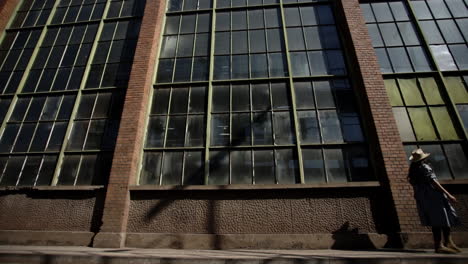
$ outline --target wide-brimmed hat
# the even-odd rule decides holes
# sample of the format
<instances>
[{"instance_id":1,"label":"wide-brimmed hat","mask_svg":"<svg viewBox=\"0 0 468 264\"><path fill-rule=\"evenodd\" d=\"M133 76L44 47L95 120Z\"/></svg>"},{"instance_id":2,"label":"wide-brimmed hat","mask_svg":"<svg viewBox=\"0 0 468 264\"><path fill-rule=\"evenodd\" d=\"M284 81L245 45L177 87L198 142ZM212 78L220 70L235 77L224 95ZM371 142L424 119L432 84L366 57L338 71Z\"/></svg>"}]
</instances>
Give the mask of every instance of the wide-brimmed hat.
<instances>
[{"instance_id":1,"label":"wide-brimmed hat","mask_svg":"<svg viewBox=\"0 0 468 264\"><path fill-rule=\"evenodd\" d=\"M413 162L417 162L425 159L430 156L430 153L425 153L422 149L418 148L418 149L412 151L411 156L410 155L409 160Z\"/></svg>"}]
</instances>

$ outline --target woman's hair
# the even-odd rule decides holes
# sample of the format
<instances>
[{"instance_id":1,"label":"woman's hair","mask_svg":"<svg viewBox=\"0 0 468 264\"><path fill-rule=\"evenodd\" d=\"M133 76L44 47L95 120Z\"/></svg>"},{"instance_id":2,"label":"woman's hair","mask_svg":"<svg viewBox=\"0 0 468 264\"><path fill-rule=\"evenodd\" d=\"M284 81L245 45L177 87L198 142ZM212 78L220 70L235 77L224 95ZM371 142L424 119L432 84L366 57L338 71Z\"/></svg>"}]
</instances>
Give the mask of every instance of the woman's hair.
<instances>
[{"instance_id":1,"label":"woman's hair","mask_svg":"<svg viewBox=\"0 0 468 264\"><path fill-rule=\"evenodd\" d=\"M420 176L418 171L423 164L426 164L430 166L432 165L428 162L428 159L424 159L422 160L415 162L413 162L410 164L409 171L407 179L410 183L411 184L415 184L416 182L416 177Z\"/></svg>"}]
</instances>

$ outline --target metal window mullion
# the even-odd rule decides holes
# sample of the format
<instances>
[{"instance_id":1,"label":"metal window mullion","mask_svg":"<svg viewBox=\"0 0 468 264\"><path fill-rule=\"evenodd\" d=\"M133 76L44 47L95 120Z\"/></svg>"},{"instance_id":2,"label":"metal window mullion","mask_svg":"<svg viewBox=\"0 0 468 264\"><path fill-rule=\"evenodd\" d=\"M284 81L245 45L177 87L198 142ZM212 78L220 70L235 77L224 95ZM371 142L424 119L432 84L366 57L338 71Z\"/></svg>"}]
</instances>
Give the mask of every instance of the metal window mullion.
<instances>
[{"instance_id":1,"label":"metal window mullion","mask_svg":"<svg viewBox=\"0 0 468 264\"><path fill-rule=\"evenodd\" d=\"M232 142L232 139L233 131L232 120L233 116L232 109L232 84L229 84L229 114L228 112L229 118L229 141L228 143L230 147ZM231 184L232 180L231 165L231 156L229 153L229 167L228 184Z\"/></svg>"},{"instance_id":2,"label":"metal window mullion","mask_svg":"<svg viewBox=\"0 0 468 264\"><path fill-rule=\"evenodd\" d=\"M207 89L207 101L206 128L205 151L204 184L206 185L208 184L210 163L210 153L211 129L211 120L213 84L214 66L214 59L215 39L216 13L216 8L217 0L213 0L211 14L212 15L211 22L210 54L209 73L209 77Z\"/></svg>"},{"instance_id":3,"label":"metal window mullion","mask_svg":"<svg viewBox=\"0 0 468 264\"><path fill-rule=\"evenodd\" d=\"M53 176L51 185L56 186L58 181L59 173L60 175L62 165L65 155L66 146L69 139L71 135L71 131L73 127L75 117L76 117L83 90L85 87L87 81L91 66L92 60L93 59L97 49L97 45L105 23L103 19L106 16L111 2L107 1L97 30L87 62L85 68L81 82L80 87L77 92L73 109L69 119L65 134L63 139L62 144ZM56 4L57 6L58 0Z\"/></svg>"},{"instance_id":4,"label":"metal window mullion","mask_svg":"<svg viewBox=\"0 0 468 264\"><path fill-rule=\"evenodd\" d=\"M428 54L430 62L432 63L438 73L436 77L436 84L439 80L438 84L441 84L442 93L445 98L444 102L448 101L447 107L449 111L455 118L455 125L457 132L461 132L463 136L463 140L466 142L468 139L468 129L464 128L463 120L459 114L455 103L448 91L448 86L446 83L443 73L442 73L430 47L430 45L420 25L419 21L416 16L410 0L405 0L408 8L410 17L414 19L417 33L419 33L423 43L422 45L426 50Z\"/></svg>"},{"instance_id":5,"label":"metal window mullion","mask_svg":"<svg viewBox=\"0 0 468 264\"><path fill-rule=\"evenodd\" d=\"M81 168L82 162L84 156L82 154L76 154L81 156L80 157L74 178L73 186L75 186L77 182L79 173Z\"/></svg>"},{"instance_id":6,"label":"metal window mullion","mask_svg":"<svg viewBox=\"0 0 468 264\"><path fill-rule=\"evenodd\" d=\"M172 109L170 109L172 98L172 92L174 88L170 87L172 88L167 88L171 90L170 91L168 101L167 111L165 123L165 127L164 131L165 131L164 135L163 144L163 148L167 147L166 146L169 123L170 116L171 118L170 111Z\"/></svg>"},{"instance_id":7,"label":"metal window mullion","mask_svg":"<svg viewBox=\"0 0 468 264\"><path fill-rule=\"evenodd\" d=\"M283 36L284 36L285 51L287 62L288 72L289 78L289 94L291 98L292 110L294 125L296 141L296 150L299 168L300 179L300 183L305 183L304 170L301 147L301 141L299 133L299 127L296 107L296 103L294 93L294 86L292 68L291 60L289 52L288 39L287 34L283 0L280 0L280 6L282 25ZM302 25L302 20L301 23Z\"/></svg>"},{"instance_id":8,"label":"metal window mullion","mask_svg":"<svg viewBox=\"0 0 468 264\"><path fill-rule=\"evenodd\" d=\"M17 180L15 184L16 187L19 184L20 180L23 175L23 171L27 161L29 157L30 156L25 155L25 157L22 164L20 171L18 175Z\"/></svg>"},{"instance_id":9,"label":"metal window mullion","mask_svg":"<svg viewBox=\"0 0 468 264\"><path fill-rule=\"evenodd\" d=\"M37 171L36 176L34 180L33 186L36 186L37 182L38 179L42 169L43 163L44 165L44 160L46 156L47 155L42 155L42 158Z\"/></svg>"}]
</instances>

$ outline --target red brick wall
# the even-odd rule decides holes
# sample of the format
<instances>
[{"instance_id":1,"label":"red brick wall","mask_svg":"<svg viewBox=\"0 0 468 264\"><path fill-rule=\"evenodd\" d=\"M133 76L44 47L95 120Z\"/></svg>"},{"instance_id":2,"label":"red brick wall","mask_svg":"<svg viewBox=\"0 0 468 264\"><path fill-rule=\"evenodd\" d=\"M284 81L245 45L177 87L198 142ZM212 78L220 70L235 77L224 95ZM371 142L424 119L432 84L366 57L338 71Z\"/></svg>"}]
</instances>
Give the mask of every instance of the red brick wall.
<instances>
[{"instance_id":1,"label":"red brick wall","mask_svg":"<svg viewBox=\"0 0 468 264\"><path fill-rule=\"evenodd\" d=\"M12 15L15 8L20 1L21 0L1 0L0 3L0 32L3 33Z\"/></svg>"},{"instance_id":2,"label":"red brick wall","mask_svg":"<svg viewBox=\"0 0 468 264\"><path fill-rule=\"evenodd\" d=\"M350 37L349 41L355 51L355 67L361 74L361 105L367 106L367 125L371 127L368 131L374 134L369 137L372 155L375 155L374 160L378 169L377 176L384 186L389 190L393 204L391 206L395 208L401 232L406 232L422 230L417 213L416 205L413 196L412 188L407 181L407 176L408 166L405 154L387 93L384 84L382 76L375 52L372 45L358 0L340 0L339 2L343 9L344 14L343 18L348 26L347 30Z\"/></svg>"},{"instance_id":3,"label":"red brick wall","mask_svg":"<svg viewBox=\"0 0 468 264\"><path fill-rule=\"evenodd\" d=\"M159 47L159 40L165 8L165 1L155 0L147 0L139 37L125 100L112 166L106 197L103 221L102 232L125 232L127 223L130 199L129 185L134 185L140 161L140 156L143 145L146 118L150 92L152 88L153 76L155 69L156 58Z\"/></svg>"}]
</instances>

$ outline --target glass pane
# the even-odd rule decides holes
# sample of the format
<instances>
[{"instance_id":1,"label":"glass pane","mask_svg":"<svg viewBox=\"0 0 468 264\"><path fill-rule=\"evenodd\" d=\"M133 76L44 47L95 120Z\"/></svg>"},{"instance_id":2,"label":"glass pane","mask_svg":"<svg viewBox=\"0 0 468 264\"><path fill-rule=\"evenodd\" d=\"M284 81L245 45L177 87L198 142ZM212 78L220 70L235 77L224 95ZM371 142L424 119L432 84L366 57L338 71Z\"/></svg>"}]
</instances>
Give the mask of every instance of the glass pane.
<instances>
[{"instance_id":1,"label":"glass pane","mask_svg":"<svg viewBox=\"0 0 468 264\"><path fill-rule=\"evenodd\" d=\"M228 56L215 56L214 61L214 79L229 79L230 77L230 57Z\"/></svg>"},{"instance_id":2,"label":"glass pane","mask_svg":"<svg viewBox=\"0 0 468 264\"><path fill-rule=\"evenodd\" d=\"M311 183L324 182L326 181L325 176L324 163L322 155L322 149L302 149L303 162L304 170L304 177L305 183Z\"/></svg>"},{"instance_id":3,"label":"glass pane","mask_svg":"<svg viewBox=\"0 0 468 264\"><path fill-rule=\"evenodd\" d=\"M431 154L428 159L432 168L433 168L436 175L438 179L452 179L447 162L447 160L445 154L444 154L440 145L424 145L420 147L425 151Z\"/></svg>"},{"instance_id":4,"label":"glass pane","mask_svg":"<svg viewBox=\"0 0 468 264\"><path fill-rule=\"evenodd\" d=\"M273 109L276 110L280 110L289 109L289 102L288 97L289 99L289 93L287 85L284 83L271 83L271 88L273 105Z\"/></svg>"},{"instance_id":5,"label":"glass pane","mask_svg":"<svg viewBox=\"0 0 468 264\"><path fill-rule=\"evenodd\" d=\"M371 3L372 8L375 14L376 20L377 18L377 22L389 22L394 20L390 11L390 9L387 3Z\"/></svg>"},{"instance_id":6,"label":"glass pane","mask_svg":"<svg viewBox=\"0 0 468 264\"><path fill-rule=\"evenodd\" d=\"M266 27L264 25L263 11L262 9L258 10L254 10L248 10L249 28L252 29L258 28L262 28Z\"/></svg>"},{"instance_id":7,"label":"glass pane","mask_svg":"<svg viewBox=\"0 0 468 264\"><path fill-rule=\"evenodd\" d=\"M190 91L190 95L189 112L192 113L204 113L205 111L205 87L201 86L194 86L196 87L191 87Z\"/></svg>"},{"instance_id":8,"label":"glass pane","mask_svg":"<svg viewBox=\"0 0 468 264\"><path fill-rule=\"evenodd\" d=\"M186 152L185 155L184 173L183 178L183 185L202 185L204 182L204 166L203 168L204 161L204 157L201 152Z\"/></svg>"},{"instance_id":9,"label":"glass pane","mask_svg":"<svg viewBox=\"0 0 468 264\"><path fill-rule=\"evenodd\" d=\"M435 22L435 21L430 20L428 21L421 21L420 24L423 32L429 44L443 44L444 40Z\"/></svg>"},{"instance_id":10,"label":"glass pane","mask_svg":"<svg viewBox=\"0 0 468 264\"><path fill-rule=\"evenodd\" d=\"M465 131L468 131L468 105L457 105L457 108L463 123Z\"/></svg>"},{"instance_id":11,"label":"glass pane","mask_svg":"<svg viewBox=\"0 0 468 264\"><path fill-rule=\"evenodd\" d=\"M426 19L431 19L432 17L432 15L430 13L428 6L427 6L425 1L411 1L411 3L413 7L413 9L417 18L421 20Z\"/></svg>"},{"instance_id":12,"label":"glass pane","mask_svg":"<svg viewBox=\"0 0 468 264\"><path fill-rule=\"evenodd\" d=\"M251 52L265 52L266 50L266 46L265 31L263 30L251 30L253 31L249 31L250 51Z\"/></svg>"},{"instance_id":13,"label":"glass pane","mask_svg":"<svg viewBox=\"0 0 468 264\"><path fill-rule=\"evenodd\" d=\"M267 110L271 109L269 90L268 84L253 84L251 85L252 89L252 106L253 110Z\"/></svg>"},{"instance_id":14,"label":"glass pane","mask_svg":"<svg viewBox=\"0 0 468 264\"><path fill-rule=\"evenodd\" d=\"M174 57L175 55L175 50L177 42L177 36L165 36L163 39L163 41L160 56L162 58Z\"/></svg>"},{"instance_id":15,"label":"glass pane","mask_svg":"<svg viewBox=\"0 0 468 264\"><path fill-rule=\"evenodd\" d=\"M429 63L429 61L426 52L420 47L409 47L407 48L409 56L415 70L416 71L429 71L433 69Z\"/></svg>"},{"instance_id":16,"label":"glass pane","mask_svg":"<svg viewBox=\"0 0 468 264\"><path fill-rule=\"evenodd\" d=\"M46 101L45 106L43 110L42 115L40 118L40 120L54 120L59 108L59 104L60 104L62 98L59 96L49 96Z\"/></svg>"},{"instance_id":17,"label":"glass pane","mask_svg":"<svg viewBox=\"0 0 468 264\"><path fill-rule=\"evenodd\" d=\"M343 140L340 124L336 110L321 110L323 111L319 111L319 117L322 130L322 138L324 143L337 142L342 142Z\"/></svg>"},{"instance_id":18,"label":"glass pane","mask_svg":"<svg viewBox=\"0 0 468 264\"><path fill-rule=\"evenodd\" d=\"M465 42L463 38L454 21L455 20L438 20L437 23L444 37L446 43L463 43Z\"/></svg>"},{"instance_id":19,"label":"glass pane","mask_svg":"<svg viewBox=\"0 0 468 264\"><path fill-rule=\"evenodd\" d=\"M235 40L235 45L233 45L232 49L232 53L234 54L247 53L248 51L247 32L248 31L234 31L236 32L232 32L232 39ZM226 48L221 49L220 47L220 52L221 54L221 50L226 51L226 53L229 53L229 50L224 49Z\"/></svg>"},{"instance_id":20,"label":"glass pane","mask_svg":"<svg viewBox=\"0 0 468 264\"><path fill-rule=\"evenodd\" d=\"M153 100L151 114L166 114L168 110L169 98L170 93L170 89L157 89L154 94L153 96Z\"/></svg>"},{"instance_id":21,"label":"glass pane","mask_svg":"<svg viewBox=\"0 0 468 264\"><path fill-rule=\"evenodd\" d=\"M57 185L75 185L75 180L79 165L81 157L80 155L68 155L64 157L64 158Z\"/></svg>"},{"instance_id":22,"label":"glass pane","mask_svg":"<svg viewBox=\"0 0 468 264\"><path fill-rule=\"evenodd\" d=\"M299 173L298 168L297 159L296 155L294 151L289 149L285 149L281 150L275 150L276 166L276 176L278 184L291 184L300 183Z\"/></svg>"},{"instance_id":23,"label":"glass pane","mask_svg":"<svg viewBox=\"0 0 468 264\"><path fill-rule=\"evenodd\" d=\"M468 178L468 164L467 153L463 150L461 146L457 144L445 144L444 148L446 152L448 161L449 161L451 167L454 175L454 178L459 179L464 178Z\"/></svg>"},{"instance_id":24,"label":"glass pane","mask_svg":"<svg viewBox=\"0 0 468 264\"><path fill-rule=\"evenodd\" d=\"M385 79L384 82L387 92L388 95L392 106L403 106L403 102L400 94L398 88L394 79Z\"/></svg>"},{"instance_id":25,"label":"glass pane","mask_svg":"<svg viewBox=\"0 0 468 264\"><path fill-rule=\"evenodd\" d=\"M156 116L158 117L151 117L149 121L147 135L146 147L162 147L164 142L165 131L166 125L166 117L162 117Z\"/></svg>"},{"instance_id":26,"label":"glass pane","mask_svg":"<svg viewBox=\"0 0 468 264\"><path fill-rule=\"evenodd\" d=\"M211 145L214 146L225 146L229 145L230 135L229 114L215 114L217 115L212 115L212 120L211 129L212 133L211 140Z\"/></svg>"},{"instance_id":27,"label":"glass pane","mask_svg":"<svg viewBox=\"0 0 468 264\"><path fill-rule=\"evenodd\" d=\"M0 186L16 186L17 180L18 182L18 177L21 172L26 156L12 156L8 161L2 178L0 184Z\"/></svg>"},{"instance_id":28,"label":"glass pane","mask_svg":"<svg viewBox=\"0 0 468 264\"><path fill-rule=\"evenodd\" d=\"M10 122L13 121L22 121L29 105L31 98L18 98L13 112L10 118Z\"/></svg>"},{"instance_id":29,"label":"glass pane","mask_svg":"<svg viewBox=\"0 0 468 264\"><path fill-rule=\"evenodd\" d=\"M182 185L182 170L183 152L165 152L163 159L162 178L161 185Z\"/></svg>"},{"instance_id":30,"label":"glass pane","mask_svg":"<svg viewBox=\"0 0 468 264\"><path fill-rule=\"evenodd\" d=\"M450 45L450 50L458 66L458 68L463 70L468 69L468 48L466 44L462 44L460 45Z\"/></svg>"},{"instance_id":31,"label":"glass pane","mask_svg":"<svg viewBox=\"0 0 468 264\"><path fill-rule=\"evenodd\" d=\"M285 23L287 27L292 26L300 26L301 24L299 12L299 9L296 7L289 7L284 9ZM303 17L304 23L305 24L310 21L314 20L315 22L315 13L313 9L311 11L310 7L307 8L306 12L301 12L303 13Z\"/></svg>"},{"instance_id":32,"label":"glass pane","mask_svg":"<svg viewBox=\"0 0 468 264\"><path fill-rule=\"evenodd\" d=\"M187 141L185 145L188 146L203 146L204 142L204 134L206 125L205 124L205 120L204 116L200 115L195 115L197 116L189 116L188 118Z\"/></svg>"},{"instance_id":33,"label":"glass pane","mask_svg":"<svg viewBox=\"0 0 468 264\"><path fill-rule=\"evenodd\" d=\"M230 33L228 32L217 32L215 36L215 54L229 54L231 49L230 46Z\"/></svg>"},{"instance_id":34,"label":"glass pane","mask_svg":"<svg viewBox=\"0 0 468 264\"><path fill-rule=\"evenodd\" d=\"M297 113L299 121L301 138L301 143L319 143L320 141L319 128L317 119L315 111L301 111Z\"/></svg>"},{"instance_id":35,"label":"glass pane","mask_svg":"<svg viewBox=\"0 0 468 264\"><path fill-rule=\"evenodd\" d=\"M392 46L402 46L403 44L402 39L401 41L400 35L396 26L396 24L392 23L386 23L384 24L379 24L380 30L381 30L383 39L387 47Z\"/></svg>"},{"instance_id":36,"label":"glass pane","mask_svg":"<svg viewBox=\"0 0 468 264\"><path fill-rule=\"evenodd\" d=\"M362 147L358 146L350 146L345 149L345 158L348 165L349 163L349 168L350 176L352 181L366 181L375 180L370 169L369 160L367 150Z\"/></svg>"},{"instance_id":37,"label":"glass pane","mask_svg":"<svg viewBox=\"0 0 468 264\"><path fill-rule=\"evenodd\" d=\"M316 97L317 101L317 107L320 108L331 108L335 107L335 103L334 102L332 93L330 83L329 81L317 81L313 83Z\"/></svg>"},{"instance_id":38,"label":"glass pane","mask_svg":"<svg viewBox=\"0 0 468 264\"><path fill-rule=\"evenodd\" d=\"M254 178L255 184L276 184L274 169L275 171L275 167L273 155L273 150L260 150L258 151L254 151Z\"/></svg>"},{"instance_id":39,"label":"glass pane","mask_svg":"<svg viewBox=\"0 0 468 264\"><path fill-rule=\"evenodd\" d=\"M409 59L404 48L389 48L388 51L390 60L391 60L395 72L412 72L413 70L410 63Z\"/></svg>"},{"instance_id":40,"label":"glass pane","mask_svg":"<svg viewBox=\"0 0 468 264\"><path fill-rule=\"evenodd\" d=\"M377 24L369 24L367 25L369 33L369 34L371 38L373 47L379 47L384 46L383 41L380 34Z\"/></svg>"},{"instance_id":41,"label":"glass pane","mask_svg":"<svg viewBox=\"0 0 468 264\"><path fill-rule=\"evenodd\" d=\"M262 112L264 113L259 113L253 114L253 121L252 128L253 126L254 145L271 145L272 143L272 132L271 117L271 113L267 112Z\"/></svg>"},{"instance_id":42,"label":"glass pane","mask_svg":"<svg viewBox=\"0 0 468 264\"><path fill-rule=\"evenodd\" d=\"M233 31L234 30L238 30L247 29L247 18L246 11L240 10L242 11L232 11L232 23L231 23Z\"/></svg>"},{"instance_id":43,"label":"glass pane","mask_svg":"<svg viewBox=\"0 0 468 264\"><path fill-rule=\"evenodd\" d=\"M302 28L288 28L287 31L288 41L289 47L288 45L290 51L297 50L304 50L305 48L305 44L303 35Z\"/></svg>"},{"instance_id":44,"label":"glass pane","mask_svg":"<svg viewBox=\"0 0 468 264\"><path fill-rule=\"evenodd\" d=\"M406 105L411 106L425 105L420 92L417 85L417 80L413 78L411 79L403 79L399 78L398 81L403 97L405 101Z\"/></svg>"},{"instance_id":45,"label":"glass pane","mask_svg":"<svg viewBox=\"0 0 468 264\"><path fill-rule=\"evenodd\" d=\"M36 179L42 159L42 156L29 156L26 161L21 174L21 178L19 179L18 186L33 186L35 183Z\"/></svg>"},{"instance_id":46,"label":"glass pane","mask_svg":"<svg viewBox=\"0 0 468 264\"><path fill-rule=\"evenodd\" d=\"M87 135L85 147L86 150L91 150L89 149L95 150L100 149L102 138L103 136L106 123L106 120L91 120Z\"/></svg>"},{"instance_id":47,"label":"glass pane","mask_svg":"<svg viewBox=\"0 0 468 264\"><path fill-rule=\"evenodd\" d=\"M208 184L211 185L224 185L229 184L229 152L225 151L210 151L209 173Z\"/></svg>"},{"instance_id":48,"label":"glass pane","mask_svg":"<svg viewBox=\"0 0 468 264\"><path fill-rule=\"evenodd\" d=\"M468 103L468 91L464 84L463 85L463 80L459 77L445 77L448 93L449 91L450 96L455 103Z\"/></svg>"},{"instance_id":49,"label":"glass pane","mask_svg":"<svg viewBox=\"0 0 468 264\"><path fill-rule=\"evenodd\" d=\"M39 151L44 151L45 147L46 147L49 136L53 126L53 123L52 123L46 122L48 123L39 123L39 124L35 133L35 135L31 145L30 151L34 152Z\"/></svg>"},{"instance_id":50,"label":"glass pane","mask_svg":"<svg viewBox=\"0 0 468 264\"><path fill-rule=\"evenodd\" d=\"M308 52L308 56L310 67L311 75L322 75L333 74L331 69L329 70L327 66L327 56L328 52L320 51L314 51L312 52ZM329 63L328 65L331 67L338 66L338 64Z\"/></svg>"},{"instance_id":51,"label":"glass pane","mask_svg":"<svg viewBox=\"0 0 468 264\"><path fill-rule=\"evenodd\" d=\"M330 182L346 182L347 180L346 171L344 162L343 157L343 153L342 149L324 149L323 152L324 152L324 156L326 169L328 180Z\"/></svg>"},{"instance_id":52,"label":"glass pane","mask_svg":"<svg viewBox=\"0 0 468 264\"><path fill-rule=\"evenodd\" d=\"M430 47L431 49L435 59L438 64L440 69L444 71L447 70L457 70L457 68L449 51L446 45L431 45Z\"/></svg>"},{"instance_id":53,"label":"glass pane","mask_svg":"<svg viewBox=\"0 0 468 264\"><path fill-rule=\"evenodd\" d=\"M313 96L312 86L310 82L295 82L294 85L295 96L296 102L296 107L299 109L311 109L315 108L315 104Z\"/></svg>"},{"instance_id":54,"label":"glass pane","mask_svg":"<svg viewBox=\"0 0 468 264\"><path fill-rule=\"evenodd\" d=\"M425 140L437 140L437 136L436 135L429 116L427 109L425 107L421 107L419 108L410 108L408 109L409 113L409 115L413 124L417 139L422 141Z\"/></svg>"},{"instance_id":55,"label":"glass pane","mask_svg":"<svg viewBox=\"0 0 468 264\"><path fill-rule=\"evenodd\" d=\"M67 128L68 122L56 122L53 129L52 134L50 137L47 148L47 151L59 151L62 146L63 141L65 134Z\"/></svg>"},{"instance_id":56,"label":"glass pane","mask_svg":"<svg viewBox=\"0 0 468 264\"><path fill-rule=\"evenodd\" d=\"M307 60L307 56L305 52L291 52L290 55L291 62L292 72L294 76L309 76L310 74L309 69L309 65Z\"/></svg>"},{"instance_id":57,"label":"glass pane","mask_svg":"<svg viewBox=\"0 0 468 264\"><path fill-rule=\"evenodd\" d=\"M267 44L268 48L267 48L269 52L274 51L281 51L285 49L284 46L284 41L283 36L280 29L268 29L267 32ZM239 45L239 46L244 42L241 42L242 38L236 38L236 46Z\"/></svg>"},{"instance_id":58,"label":"glass pane","mask_svg":"<svg viewBox=\"0 0 468 264\"><path fill-rule=\"evenodd\" d=\"M252 184L252 163L251 151L231 151L231 184Z\"/></svg>"},{"instance_id":59,"label":"glass pane","mask_svg":"<svg viewBox=\"0 0 468 264\"><path fill-rule=\"evenodd\" d=\"M268 60L270 77L279 77L288 76L287 64L285 55L282 53L269 53L268 56Z\"/></svg>"},{"instance_id":60,"label":"glass pane","mask_svg":"<svg viewBox=\"0 0 468 264\"><path fill-rule=\"evenodd\" d=\"M250 56L251 74L251 78L255 78L268 77L268 72L267 59L266 54L253 54ZM239 65L239 67L247 69L246 65L245 64L243 65Z\"/></svg>"},{"instance_id":61,"label":"glass pane","mask_svg":"<svg viewBox=\"0 0 468 264\"><path fill-rule=\"evenodd\" d=\"M161 166L162 153L158 152L149 152L144 154L142 170L140 175L139 184L142 185L146 185L150 184L159 185L160 180Z\"/></svg>"},{"instance_id":62,"label":"glass pane","mask_svg":"<svg viewBox=\"0 0 468 264\"><path fill-rule=\"evenodd\" d=\"M22 126L17 138L15 145L13 149L13 152L24 152L28 151L30 143L31 142L34 131L35 131L36 123L30 124L32 123L24 123Z\"/></svg>"},{"instance_id":63,"label":"glass pane","mask_svg":"<svg viewBox=\"0 0 468 264\"><path fill-rule=\"evenodd\" d=\"M186 125L186 116L170 116L169 119L167 130L166 143L166 147L180 147L184 146L185 133Z\"/></svg>"},{"instance_id":64,"label":"glass pane","mask_svg":"<svg viewBox=\"0 0 468 264\"><path fill-rule=\"evenodd\" d=\"M176 82L180 82L189 81L191 77L192 62L192 58L182 58L176 60L176 64L174 77L174 81Z\"/></svg>"},{"instance_id":65,"label":"glass pane","mask_svg":"<svg viewBox=\"0 0 468 264\"><path fill-rule=\"evenodd\" d=\"M171 82L172 80L173 71L174 61L173 59L163 59L159 61L157 77L157 81L161 83L167 82Z\"/></svg>"},{"instance_id":66,"label":"glass pane","mask_svg":"<svg viewBox=\"0 0 468 264\"><path fill-rule=\"evenodd\" d=\"M359 141L364 141L364 137L362 131L360 123L359 115L356 113L349 112L347 113L340 113L340 117L341 125L343 129L343 133L344 139L347 142Z\"/></svg>"},{"instance_id":67,"label":"glass pane","mask_svg":"<svg viewBox=\"0 0 468 264\"><path fill-rule=\"evenodd\" d=\"M250 93L249 86L247 85L232 85L232 111L248 111L250 108Z\"/></svg>"},{"instance_id":68,"label":"glass pane","mask_svg":"<svg viewBox=\"0 0 468 264\"><path fill-rule=\"evenodd\" d=\"M456 131L454 127L452 119L447 110L446 107L430 107L430 111L432 115L441 139L444 140L454 140L459 139L458 133Z\"/></svg>"},{"instance_id":69,"label":"glass pane","mask_svg":"<svg viewBox=\"0 0 468 264\"><path fill-rule=\"evenodd\" d=\"M394 2L389 2L390 7L394 16L396 21L400 21L409 20L408 12L405 5L402 1L398 1Z\"/></svg>"},{"instance_id":70,"label":"glass pane","mask_svg":"<svg viewBox=\"0 0 468 264\"><path fill-rule=\"evenodd\" d=\"M80 103L77 114L77 118L86 118L86 119L90 118L92 113L95 102L96 96L98 95L94 94L85 94L83 95L82 95Z\"/></svg>"},{"instance_id":71,"label":"glass pane","mask_svg":"<svg viewBox=\"0 0 468 264\"><path fill-rule=\"evenodd\" d=\"M248 55L235 55L233 56L232 57L232 78L235 79L244 78L248 78L249 74L248 61ZM251 66L254 67L254 65Z\"/></svg>"},{"instance_id":72,"label":"glass pane","mask_svg":"<svg viewBox=\"0 0 468 264\"><path fill-rule=\"evenodd\" d=\"M392 109L395 118L400 135L401 139L404 141L414 141L415 139L409 118L405 108L403 107L395 107Z\"/></svg>"},{"instance_id":73,"label":"glass pane","mask_svg":"<svg viewBox=\"0 0 468 264\"><path fill-rule=\"evenodd\" d=\"M213 86L213 90L212 111L215 112L229 112L230 106L230 89L229 85L215 85L217 86Z\"/></svg>"},{"instance_id":74,"label":"glass pane","mask_svg":"<svg viewBox=\"0 0 468 264\"><path fill-rule=\"evenodd\" d=\"M246 145L251 145L251 125L250 114L248 113L244 113L240 114L232 114L232 140L231 145L233 146Z\"/></svg>"},{"instance_id":75,"label":"glass pane","mask_svg":"<svg viewBox=\"0 0 468 264\"><path fill-rule=\"evenodd\" d=\"M444 104L444 102L441 97L439 89L436 82L434 78L430 77L426 78L418 78L425 97L428 104Z\"/></svg>"},{"instance_id":76,"label":"glass pane","mask_svg":"<svg viewBox=\"0 0 468 264\"><path fill-rule=\"evenodd\" d=\"M172 91L171 99L170 114L174 114L187 113L188 97L188 88L183 87L185 88L173 88Z\"/></svg>"},{"instance_id":77,"label":"glass pane","mask_svg":"<svg viewBox=\"0 0 468 264\"><path fill-rule=\"evenodd\" d=\"M40 170L39 175L36 181L36 186L45 185L50 185L51 183L55 168L56 164L57 156L44 156L44 157Z\"/></svg>"},{"instance_id":78,"label":"glass pane","mask_svg":"<svg viewBox=\"0 0 468 264\"><path fill-rule=\"evenodd\" d=\"M275 112L273 113L274 119L275 144L278 145L287 144L291 144L295 143L295 139L292 120L291 115L289 112Z\"/></svg>"},{"instance_id":79,"label":"glass pane","mask_svg":"<svg viewBox=\"0 0 468 264\"><path fill-rule=\"evenodd\" d=\"M376 54L378 58L379 64L382 72L385 73L389 73L393 72L388 56L386 52L386 49L382 48L378 49L375 49Z\"/></svg>"},{"instance_id":80,"label":"glass pane","mask_svg":"<svg viewBox=\"0 0 468 264\"><path fill-rule=\"evenodd\" d=\"M98 155L83 155L82 158L80 168L77 176L76 185L92 185L94 176L99 176L97 171L96 170L96 165L98 157Z\"/></svg>"}]
</instances>

